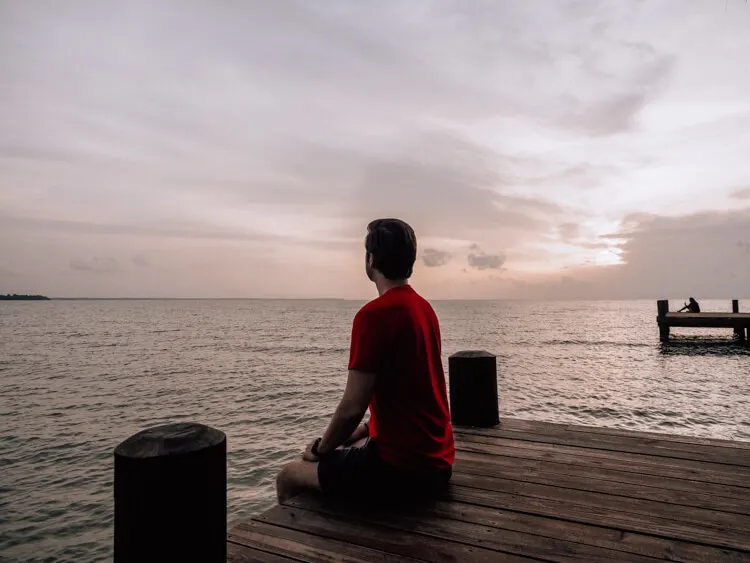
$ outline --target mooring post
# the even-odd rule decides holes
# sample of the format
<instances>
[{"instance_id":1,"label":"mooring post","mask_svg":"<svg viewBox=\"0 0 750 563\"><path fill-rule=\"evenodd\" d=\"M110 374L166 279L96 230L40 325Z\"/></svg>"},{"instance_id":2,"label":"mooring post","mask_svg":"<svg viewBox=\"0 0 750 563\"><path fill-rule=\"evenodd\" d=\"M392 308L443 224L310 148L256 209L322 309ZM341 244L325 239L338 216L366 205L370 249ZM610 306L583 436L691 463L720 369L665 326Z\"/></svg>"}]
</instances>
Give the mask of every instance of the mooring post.
<instances>
[{"instance_id":1,"label":"mooring post","mask_svg":"<svg viewBox=\"0 0 750 563\"><path fill-rule=\"evenodd\" d=\"M485 351L461 351L449 356L449 384L451 417L453 425L462 426L487 427L499 424L499 415L497 377L497 364L495 355Z\"/></svg>"},{"instance_id":2,"label":"mooring post","mask_svg":"<svg viewBox=\"0 0 750 563\"><path fill-rule=\"evenodd\" d=\"M225 563L227 556L226 436L223 432L198 423L174 423L146 429L135 434L118 445L114 452L115 461L114 490L115 511L114 530L114 563L182 561L193 561Z\"/></svg>"},{"instance_id":3,"label":"mooring post","mask_svg":"<svg viewBox=\"0 0 750 563\"><path fill-rule=\"evenodd\" d=\"M734 327L734 334L735 338L741 342L745 340L745 329L742 327ZM736 299L732 301L732 313L739 313L739 300Z\"/></svg>"},{"instance_id":4,"label":"mooring post","mask_svg":"<svg viewBox=\"0 0 750 563\"><path fill-rule=\"evenodd\" d=\"M658 314L657 321L659 328L661 342L669 342L670 328L667 322L666 316L669 311L669 300L658 300L657 303Z\"/></svg>"}]
</instances>

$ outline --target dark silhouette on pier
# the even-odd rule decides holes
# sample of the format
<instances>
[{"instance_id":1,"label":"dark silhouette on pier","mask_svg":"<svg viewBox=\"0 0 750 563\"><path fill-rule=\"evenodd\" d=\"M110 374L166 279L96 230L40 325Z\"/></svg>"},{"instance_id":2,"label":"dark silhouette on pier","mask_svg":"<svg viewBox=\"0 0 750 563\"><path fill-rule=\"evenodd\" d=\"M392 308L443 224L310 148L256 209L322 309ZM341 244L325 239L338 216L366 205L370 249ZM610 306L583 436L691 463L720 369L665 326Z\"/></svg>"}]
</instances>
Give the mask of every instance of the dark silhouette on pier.
<instances>
[{"instance_id":1,"label":"dark silhouette on pier","mask_svg":"<svg viewBox=\"0 0 750 563\"><path fill-rule=\"evenodd\" d=\"M683 308L682 308L677 312L682 312L687 310L688 312L695 313L701 313L700 307L697 301L692 297L689 298L689 303L686 303Z\"/></svg>"}]
</instances>

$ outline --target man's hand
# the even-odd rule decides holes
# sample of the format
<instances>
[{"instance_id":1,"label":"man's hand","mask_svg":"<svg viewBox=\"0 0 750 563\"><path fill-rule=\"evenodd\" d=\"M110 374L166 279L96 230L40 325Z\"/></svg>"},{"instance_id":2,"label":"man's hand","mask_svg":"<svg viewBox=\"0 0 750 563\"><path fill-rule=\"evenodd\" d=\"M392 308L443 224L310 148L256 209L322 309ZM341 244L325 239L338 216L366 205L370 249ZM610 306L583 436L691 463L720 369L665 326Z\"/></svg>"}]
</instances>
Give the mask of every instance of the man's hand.
<instances>
[{"instance_id":1,"label":"man's hand","mask_svg":"<svg viewBox=\"0 0 750 563\"><path fill-rule=\"evenodd\" d=\"M318 439L311 441L305 450L302 457L304 461L315 462L319 461L319 457L314 455L312 451L313 446Z\"/></svg>"}]
</instances>

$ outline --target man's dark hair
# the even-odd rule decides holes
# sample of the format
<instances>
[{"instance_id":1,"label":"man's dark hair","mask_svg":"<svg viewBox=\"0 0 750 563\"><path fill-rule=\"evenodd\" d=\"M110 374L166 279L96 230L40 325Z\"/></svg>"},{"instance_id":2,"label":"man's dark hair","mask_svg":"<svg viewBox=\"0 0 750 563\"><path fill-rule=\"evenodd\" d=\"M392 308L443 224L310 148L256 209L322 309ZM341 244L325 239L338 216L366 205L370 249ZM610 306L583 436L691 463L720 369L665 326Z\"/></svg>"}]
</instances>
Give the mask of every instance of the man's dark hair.
<instances>
[{"instance_id":1,"label":"man's dark hair","mask_svg":"<svg viewBox=\"0 0 750 563\"><path fill-rule=\"evenodd\" d=\"M373 257L372 266L379 271L389 280L395 280L408 279L412 274L417 252L417 245L416 236L412 227L402 220L391 218L377 219L369 223L365 243L366 252Z\"/></svg>"}]
</instances>

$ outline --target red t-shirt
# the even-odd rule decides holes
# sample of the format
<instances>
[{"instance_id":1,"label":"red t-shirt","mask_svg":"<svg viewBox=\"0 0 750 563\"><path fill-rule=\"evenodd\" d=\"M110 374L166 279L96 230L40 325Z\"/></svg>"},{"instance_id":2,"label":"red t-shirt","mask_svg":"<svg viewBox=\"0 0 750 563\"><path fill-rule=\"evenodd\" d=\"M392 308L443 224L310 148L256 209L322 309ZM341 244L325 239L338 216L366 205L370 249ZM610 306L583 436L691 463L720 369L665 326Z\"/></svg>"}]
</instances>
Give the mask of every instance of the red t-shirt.
<instances>
[{"instance_id":1,"label":"red t-shirt","mask_svg":"<svg viewBox=\"0 0 750 563\"><path fill-rule=\"evenodd\" d=\"M393 466L411 470L422 470L451 467L455 458L454 440L441 355L441 343L438 319L431 305L408 285L393 288L361 308L353 321L349 369L376 374L377 378L370 406L370 436L377 440L380 457Z\"/></svg>"}]
</instances>

